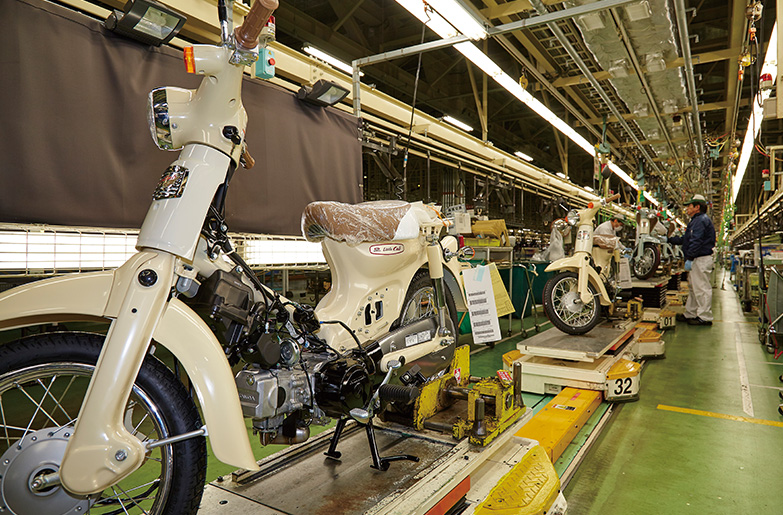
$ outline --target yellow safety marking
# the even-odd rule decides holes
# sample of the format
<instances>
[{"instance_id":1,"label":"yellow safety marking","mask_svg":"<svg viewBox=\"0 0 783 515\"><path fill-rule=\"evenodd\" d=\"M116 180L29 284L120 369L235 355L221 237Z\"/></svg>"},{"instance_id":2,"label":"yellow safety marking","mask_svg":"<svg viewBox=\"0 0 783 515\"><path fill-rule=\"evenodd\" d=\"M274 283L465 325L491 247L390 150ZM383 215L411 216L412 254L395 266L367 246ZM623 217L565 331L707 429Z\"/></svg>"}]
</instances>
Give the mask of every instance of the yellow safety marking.
<instances>
[{"instance_id":1,"label":"yellow safety marking","mask_svg":"<svg viewBox=\"0 0 783 515\"><path fill-rule=\"evenodd\" d=\"M544 515L557 497L560 487L559 479L542 446L536 446L523 457L498 483L483 502L477 506L474 512L477 515Z\"/></svg>"},{"instance_id":2,"label":"yellow safety marking","mask_svg":"<svg viewBox=\"0 0 783 515\"><path fill-rule=\"evenodd\" d=\"M766 420L746 417L736 416L724 414L692 409L669 406L658 404L657 409L675 412L697 415L728 420L758 424L776 427L783 427L783 422L770 421Z\"/></svg>"}]
</instances>

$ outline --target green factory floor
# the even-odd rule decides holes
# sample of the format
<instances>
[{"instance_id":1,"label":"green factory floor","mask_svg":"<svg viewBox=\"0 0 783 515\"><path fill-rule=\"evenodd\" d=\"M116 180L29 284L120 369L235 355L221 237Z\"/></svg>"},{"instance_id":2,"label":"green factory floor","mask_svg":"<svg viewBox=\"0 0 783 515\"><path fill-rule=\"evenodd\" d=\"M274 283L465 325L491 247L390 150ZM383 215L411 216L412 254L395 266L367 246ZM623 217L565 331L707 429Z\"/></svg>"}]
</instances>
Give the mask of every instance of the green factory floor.
<instances>
[{"instance_id":1,"label":"green factory floor","mask_svg":"<svg viewBox=\"0 0 783 515\"><path fill-rule=\"evenodd\" d=\"M569 504L569 514L595 514L780 513L783 506L783 493L781 489L783 446L783 420L777 412L783 362L776 362L758 342L756 318L743 315L736 295L727 284L726 290L714 289L713 306L715 321L711 327L691 326L681 323L665 334L666 359L647 361L642 372L640 400L620 406L583 461L564 492Z\"/></svg>"},{"instance_id":2,"label":"green factory floor","mask_svg":"<svg viewBox=\"0 0 783 515\"><path fill-rule=\"evenodd\" d=\"M783 506L783 491L778 486L783 475L783 419L777 410L783 385L778 378L783 372L783 359L776 361L758 342L756 316L744 316L737 296L726 281L724 291L719 286L713 290L714 325L710 327L691 326L681 323L665 333L666 359L649 360L643 368L639 401L614 405L614 414L589 451L564 491L571 514L611 514L762 513L780 513ZM501 354L515 349L522 336L515 336L496 345L495 349L474 351L471 361L471 374L487 376L502 367ZM608 406L605 402L556 464L556 470L562 474ZM535 411L541 409L552 397L525 394L526 405ZM519 320L514 320L513 332L519 332ZM524 326L533 326L529 317Z\"/></svg>"}]
</instances>

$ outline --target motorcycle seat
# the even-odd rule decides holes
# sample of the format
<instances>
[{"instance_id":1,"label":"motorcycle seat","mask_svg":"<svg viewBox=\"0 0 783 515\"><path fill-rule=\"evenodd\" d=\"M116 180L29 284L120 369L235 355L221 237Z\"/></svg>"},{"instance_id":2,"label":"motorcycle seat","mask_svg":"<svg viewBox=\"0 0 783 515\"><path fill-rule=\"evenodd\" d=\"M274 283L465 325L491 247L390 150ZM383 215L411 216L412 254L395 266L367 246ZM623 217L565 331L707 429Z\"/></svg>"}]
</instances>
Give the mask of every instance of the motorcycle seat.
<instances>
[{"instance_id":1,"label":"motorcycle seat","mask_svg":"<svg viewBox=\"0 0 783 515\"><path fill-rule=\"evenodd\" d=\"M384 200L350 204L328 201L313 202L307 205L302 215L301 224L303 236L309 241L316 242L327 238L355 245L362 243L377 243L410 239L418 237L421 224L437 218L437 213L420 202L411 203L394 200Z\"/></svg>"}]
</instances>

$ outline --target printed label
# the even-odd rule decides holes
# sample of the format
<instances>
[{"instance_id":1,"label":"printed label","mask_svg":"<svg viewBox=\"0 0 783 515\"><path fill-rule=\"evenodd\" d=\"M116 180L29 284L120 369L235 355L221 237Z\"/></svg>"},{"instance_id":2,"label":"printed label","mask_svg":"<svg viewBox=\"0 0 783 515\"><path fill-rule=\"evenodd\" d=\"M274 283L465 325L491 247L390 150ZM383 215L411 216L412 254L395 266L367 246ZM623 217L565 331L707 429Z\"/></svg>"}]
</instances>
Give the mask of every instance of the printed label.
<instances>
[{"instance_id":1,"label":"printed label","mask_svg":"<svg viewBox=\"0 0 783 515\"><path fill-rule=\"evenodd\" d=\"M394 255L402 253L404 250L404 244L381 244L379 245L374 245L370 246L369 250L372 255Z\"/></svg>"}]
</instances>

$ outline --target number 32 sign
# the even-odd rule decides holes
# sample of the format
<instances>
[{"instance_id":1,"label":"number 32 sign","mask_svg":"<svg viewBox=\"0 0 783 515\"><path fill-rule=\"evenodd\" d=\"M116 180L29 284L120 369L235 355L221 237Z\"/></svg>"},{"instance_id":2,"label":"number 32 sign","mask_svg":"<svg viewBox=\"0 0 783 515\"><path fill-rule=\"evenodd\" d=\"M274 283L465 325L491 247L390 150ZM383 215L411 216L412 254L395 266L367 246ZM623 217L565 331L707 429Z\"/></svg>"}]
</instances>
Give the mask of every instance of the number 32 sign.
<instances>
[{"instance_id":1,"label":"number 32 sign","mask_svg":"<svg viewBox=\"0 0 783 515\"><path fill-rule=\"evenodd\" d=\"M638 397L639 387L639 374L632 376L612 379L608 379L605 385L606 387L606 393L605 397L607 401L617 401L622 400L635 399Z\"/></svg>"}]
</instances>

